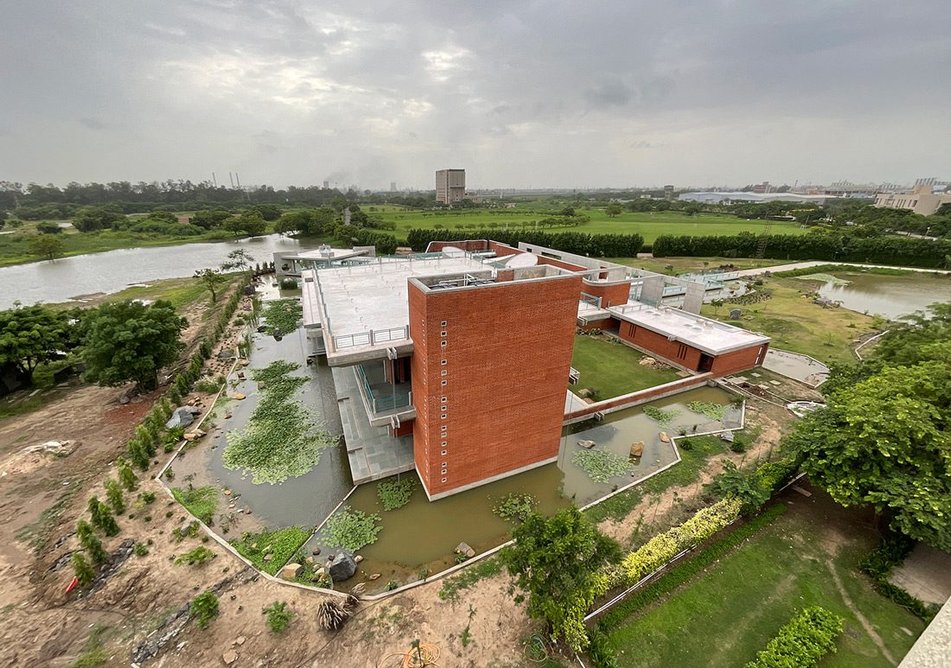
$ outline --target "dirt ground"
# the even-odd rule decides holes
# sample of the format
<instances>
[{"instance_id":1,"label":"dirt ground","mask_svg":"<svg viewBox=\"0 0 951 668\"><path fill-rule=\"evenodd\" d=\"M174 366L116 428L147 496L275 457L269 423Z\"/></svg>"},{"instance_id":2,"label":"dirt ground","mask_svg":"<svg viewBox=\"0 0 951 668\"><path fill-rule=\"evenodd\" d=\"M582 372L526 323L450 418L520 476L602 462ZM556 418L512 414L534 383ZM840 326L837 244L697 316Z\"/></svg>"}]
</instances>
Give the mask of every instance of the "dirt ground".
<instances>
[{"instance_id":1,"label":"dirt ground","mask_svg":"<svg viewBox=\"0 0 951 668\"><path fill-rule=\"evenodd\" d=\"M507 576L488 578L463 591L457 603L439 599L440 582L424 585L382 602L360 604L354 617L336 634L318 630L315 611L323 597L259 577L217 544L197 536L176 543L171 532L189 519L183 509L170 500L157 483L143 475L138 492L155 492L154 503L133 502L120 520L121 534L102 543L122 563L83 598L64 592L73 575L68 558L77 545L72 531L91 494L103 495L102 482L114 475L112 465L137 424L149 410L158 393L119 403L128 388L92 388L75 381L59 400L32 413L0 421L0 666L67 668L82 656L86 665L129 666L136 651L166 635L170 636L157 655L137 661L140 666L313 666L397 667L415 639L437 648L439 667L493 667L539 665L525 654L535 627L515 601ZM198 592L219 588L220 616L205 631L185 622L176 634L170 622ZM277 637L266 628L261 609L275 601L287 601L296 616L285 633ZM756 457L778 441L780 425L766 406L761 413L751 409L762 428L760 439L746 457ZM66 456L24 455L22 449L49 440L73 440L74 449ZM175 565L175 557L203 544L217 556L203 566ZM622 522L602 525L612 535L626 538L645 507L643 503ZM198 305L189 314L189 341L196 341L206 306ZM724 460L741 458L731 454L713 458L702 478L709 481ZM672 510L678 490L667 490L657 502ZM129 555L132 540L148 544L147 556ZM211 373L219 374L223 363L213 360ZM92 638L99 638L103 644L96 653Z\"/></svg>"}]
</instances>

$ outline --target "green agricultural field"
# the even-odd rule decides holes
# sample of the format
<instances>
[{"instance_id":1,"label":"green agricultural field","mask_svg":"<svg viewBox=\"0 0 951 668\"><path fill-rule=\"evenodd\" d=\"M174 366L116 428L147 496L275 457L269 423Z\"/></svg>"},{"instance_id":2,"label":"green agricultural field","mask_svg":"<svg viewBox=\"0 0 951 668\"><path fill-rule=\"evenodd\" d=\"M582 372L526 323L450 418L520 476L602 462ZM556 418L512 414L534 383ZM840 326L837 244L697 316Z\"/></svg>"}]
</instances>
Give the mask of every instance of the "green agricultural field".
<instances>
[{"instance_id":1,"label":"green agricultural field","mask_svg":"<svg viewBox=\"0 0 951 668\"><path fill-rule=\"evenodd\" d=\"M792 616L804 607L819 605L845 618L845 629L837 643L837 652L822 659L822 667L871 668L893 666L905 655L923 629L923 621L877 593L857 568L862 557L875 546L877 539L870 516L836 506L825 494L817 493L808 499L791 493L789 511L703 571L701 575L653 605L631 615L607 631L621 666L742 666L753 658Z\"/></svg>"},{"instance_id":2,"label":"green agricultural field","mask_svg":"<svg viewBox=\"0 0 951 668\"><path fill-rule=\"evenodd\" d=\"M731 235L743 232L762 233L768 225L763 221L747 221L730 215L708 214L689 216L680 212L627 212L614 217L607 216L602 209L579 209L578 214L590 217L590 222L577 227L545 228L549 231L577 231L592 234L641 234L648 244L661 234L687 235ZM520 209L432 211L412 210L389 206L384 211L380 205L375 213L367 206L365 210L371 216L395 225L397 236L404 237L409 230L415 228L429 229L438 226L447 229L504 229L509 225L534 221L551 216L553 211ZM774 223L771 228L772 233L803 234L806 230L793 223Z\"/></svg>"},{"instance_id":3,"label":"green agricultural field","mask_svg":"<svg viewBox=\"0 0 951 668\"><path fill-rule=\"evenodd\" d=\"M643 366L639 364L645 355L630 347L607 338L584 335L575 336L572 360L572 366L580 372L580 382L575 391L582 388L597 390L600 399L606 399L672 381L678 378L676 371L670 368L658 369L651 366Z\"/></svg>"}]
</instances>

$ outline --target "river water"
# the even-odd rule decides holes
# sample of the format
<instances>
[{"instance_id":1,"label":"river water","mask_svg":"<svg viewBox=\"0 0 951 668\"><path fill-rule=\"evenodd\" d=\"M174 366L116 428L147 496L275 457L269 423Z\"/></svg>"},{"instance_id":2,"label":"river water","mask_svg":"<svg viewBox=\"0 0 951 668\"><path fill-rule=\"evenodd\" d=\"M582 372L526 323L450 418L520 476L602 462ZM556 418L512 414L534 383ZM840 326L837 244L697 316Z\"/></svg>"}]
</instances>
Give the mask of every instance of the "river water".
<instances>
[{"instance_id":1,"label":"river water","mask_svg":"<svg viewBox=\"0 0 951 668\"><path fill-rule=\"evenodd\" d=\"M842 307L855 311L895 319L919 311L936 302L951 302L951 277L919 273L899 276L892 276L860 273L834 272L836 277L846 280L848 284L839 284L833 281L826 282L819 289L819 294L825 298L840 302Z\"/></svg>"},{"instance_id":2,"label":"river water","mask_svg":"<svg viewBox=\"0 0 951 668\"><path fill-rule=\"evenodd\" d=\"M24 304L63 302L83 295L118 292L131 284L192 275L196 270L218 267L225 259L228 253L236 249L245 249L258 262L271 261L273 252L314 249L320 242L302 241L274 234L250 239L171 246L123 249L0 268L0 310L10 308L16 300Z\"/></svg>"}]
</instances>

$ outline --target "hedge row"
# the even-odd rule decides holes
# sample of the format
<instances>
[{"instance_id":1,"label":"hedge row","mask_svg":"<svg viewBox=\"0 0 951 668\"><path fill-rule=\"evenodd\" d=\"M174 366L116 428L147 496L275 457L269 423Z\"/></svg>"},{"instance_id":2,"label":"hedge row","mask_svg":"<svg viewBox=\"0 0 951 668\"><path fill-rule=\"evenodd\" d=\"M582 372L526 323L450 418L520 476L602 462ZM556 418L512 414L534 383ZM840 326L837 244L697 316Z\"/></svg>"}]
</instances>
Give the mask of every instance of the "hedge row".
<instances>
[{"instance_id":1,"label":"hedge row","mask_svg":"<svg viewBox=\"0 0 951 668\"><path fill-rule=\"evenodd\" d=\"M652 249L654 257L700 256L745 257L756 257L762 238L767 239L763 254L765 258L787 260L824 260L842 262L873 263L934 268L944 267L951 252L951 240L935 241L911 238L886 236L863 238L837 233L814 232L802 235L777 235L757 236L751 233L742 233L732 236L684 236L662 235L653 242Z\"/></svg>"},{"instance_id":2,"label":"hedge row","mask_svg":"<svg viewBox=\"0 0 951 668\"><path fill-rule=\"evenodd\" d=\"M172 378L167 392L160 402L156 403L141 424L137 426L134 435L127 444L127 451L130 461L143 471L147 470L160 445L169 452L181 437L181 433L166 429L165 424L174 410L173 404L178 404L191 389L202 373L204 362L211 356L214 343L218 341L224 333L231 318L240 303L244 288L248 285L250 277L246 276L223 307L211 337L203 338L200 342L198 348L189 360L188 366Z\"/></svg>"},{"instance_id":3,"label":"hedge row","mask_svg":"<svg viewBox=\"0 0 951 668\"><path fill-rule=\"evenodd\" d=\"M635 257L643 246L643 237L638 234L588 234L577 232L566 232L554 233L531 230L501 230L497 229L459 230L411 229L408 234L407 243L414 251L423 252L431 241L459 241L469 239L491 239L515 247L521 242L547 247L574 254L593 257Z\"/></svg>"},{"instance_id":4,"label":"hedge row","mask_svg":"<svg viewBox=\"0 0 951 668\"><path fill-rule=\"evenodd\" d=\"M739 499L729 497L701 510L683 523L650 539L645 545L628 555L621 563L623 583L632 584L654 571L685 549L697 545L727 526L739 517L742 504Z\"/></svg>"},{"instance_id":5,"label":"hedge row","mask_svg":"<svg viewBox=\"0 0 951 668\"><path fill-rule=\"evenodd\" d=\"M346 244L354 246L375 246L378 255L393 255L400 244L399 240L391 234L377 231L372 229L341 225L335 228L335 238Z\"/></svg>"},{"instance_id":6,"label":"hedge row","mask_svg":"<svg viewBox=\"0 0 951 668\"><path fill-rule=\"evenodd\" d=\"M937 612L938 606L925 603L889 581L889 577L893 569L904 561L914 546L914 541L903 534L891 533L883 538L881 544L860 562L859 569L873 580L874 587L882 595L908 610L929 624Z\"/></svg>"},{"instance_id":7,"label":"hedge row","mask_svg":"<svg viewBox=\"0 0 951 668\"><path fill-rule=\"evenodd\" d=\"M634 592L600 618L597 626L606 631L615 628L631 615L687 582L724 556L761 529L770 524L787 510L787 506L781 502L767 508L764 512L744 523L724 537L716 541L675 565L662 576Z\"/></svg>"},{"instance_id":8,"label":"hedge row","mask_svg":"<svg viewBox=\"0 0 951 668\"><path fill-rule=\"evenodd\" d=\"M760 652L755 660L746 664L746 668L787 668L793 666L800 668L814 667L828 652L835 652L835 643L843 628L843 618L819 606L805 609L792 618L767 645L766 649Z\"/></svg>"}]
</instances>

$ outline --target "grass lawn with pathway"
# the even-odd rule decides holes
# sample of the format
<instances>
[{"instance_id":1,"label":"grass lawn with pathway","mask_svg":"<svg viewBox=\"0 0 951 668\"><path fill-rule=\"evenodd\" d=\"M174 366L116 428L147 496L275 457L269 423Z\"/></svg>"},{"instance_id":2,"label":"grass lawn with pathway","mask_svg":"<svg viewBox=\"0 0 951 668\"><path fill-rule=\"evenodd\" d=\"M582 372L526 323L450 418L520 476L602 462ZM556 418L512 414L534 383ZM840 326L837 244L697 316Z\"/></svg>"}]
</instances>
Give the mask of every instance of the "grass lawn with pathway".
<instances>
[{"instance_id":1,"label":"grass lawn with pathway","mask_svg":"<svg viewBox=\"0 0 951 668\"><path fill-rule=\"evenodd\" d=\"M628 346L603 336L576 335L571 365L580 372L580 383L571 389L576 392L583 388L596 389L600 399L606 399L676 380L678 376L676 371L670 367L660 368L652 366L644 366L639 363L646 355Z\"/></svg>"},{"instance_id":2,"label":"grass lawn with pathway","mask_svg":"<svg viewBox=\"0 0 951 668\"><path fill-rule=\"evenodd\" d=\"M826 363L855 363L855 357L851 349L852 343L863 334L875 329L875 318L842 308L825 308L816 304L804 293L807 289L803 282L792 278L772 278L765 281L765 286L773 293L769 299L751 305L737 305L726 303L719 307L708 304L703 305L701 313L706 316L729 322L750 330L764 334L772 338L771 346L808 355ZM730 309L740 309L743 315L739 321L728 321Z\"/></svg>"},{"instance_id":3,"label":"grass lawn with pathway","mask_svg":"<svg viewBox=\"0 0 951 668\"><path fill-rule=\"evenodd\" d=\"M788 511L708 568L701 575L657 603L625 619L609 633L621 666L741 666L752 659L795 613L805 607L820 605L845 618L845 629L837 643L837 652L824 658L822 667L870 668L893 666L905 655L925 626L923 621L874 591L869 580L858 571L858 563L877 543L871 514L839 507L825 494L815 490L809 499L788 491L782 499L789 504Z\"/></svg>"}]
</instances>

